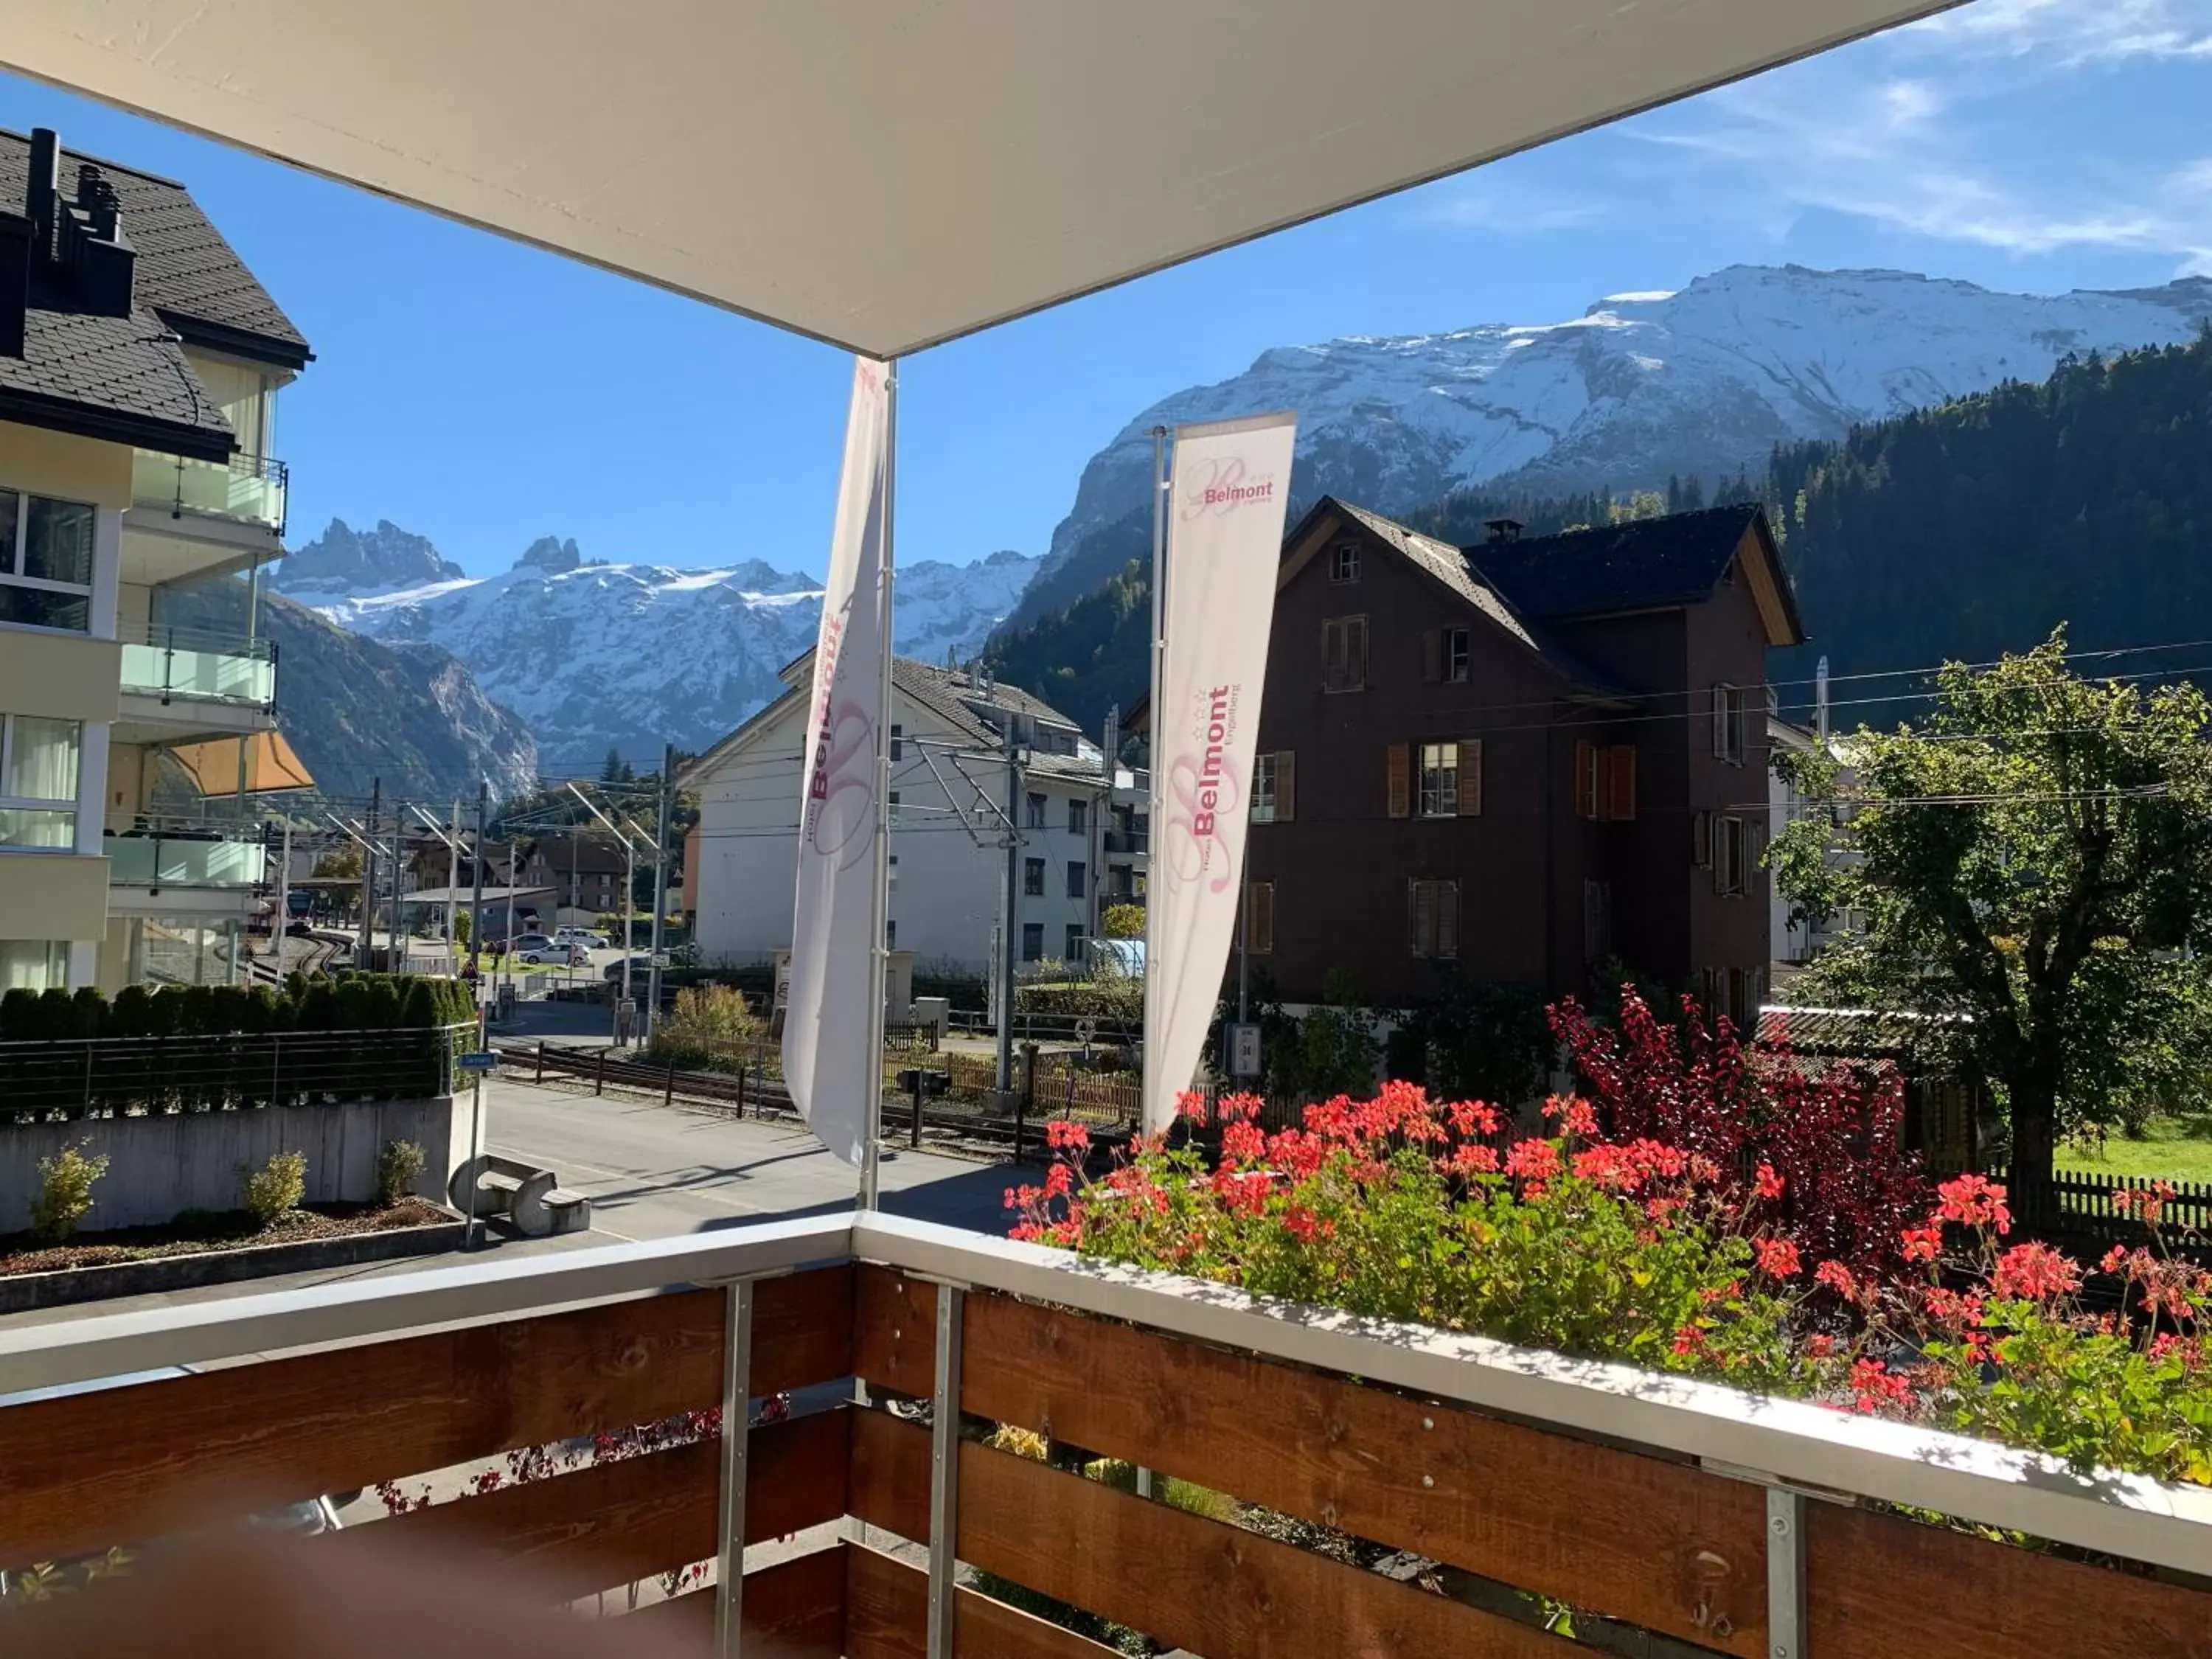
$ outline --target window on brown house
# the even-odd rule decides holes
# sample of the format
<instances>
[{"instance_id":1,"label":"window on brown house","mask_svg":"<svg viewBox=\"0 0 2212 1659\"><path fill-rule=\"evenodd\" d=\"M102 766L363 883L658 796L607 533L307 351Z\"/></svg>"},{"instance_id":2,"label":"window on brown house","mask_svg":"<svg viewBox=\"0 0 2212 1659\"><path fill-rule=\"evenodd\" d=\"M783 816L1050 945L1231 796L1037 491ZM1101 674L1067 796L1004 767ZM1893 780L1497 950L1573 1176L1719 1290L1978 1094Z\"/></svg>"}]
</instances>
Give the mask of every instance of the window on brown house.
<instances>
[{"instance_id":1,"label":"window on brown house","mask_svg":"<svg viewBox=\"0 0 2212 1659\"><path fill-rule=\"evenodd\" d=\"M1715 891L1723 896L1741 896L1746 890L1747 856L1748 842L1746 821L1737 817L1723 816L1715 819L1713 838L1713 866Z\"/></svg>"},{"instance_id":2,"label":"window on brown house","mask_svg":"<svg viewBox=\"0 0 2212 1659\"><path fill-rule=\"evenodd\" d=\"M1632 744L1607 745L1603 751L1604 817L1610 821L1633 821L1637 816L1637 752Z\"/></svg>"},{"instance_id":3,"label":"window on brown house","mask_svg":"<svg viewBox=\"0 0 2212 1659\"><path fill-rule=\"evenodd\" d=\"M1247 949L1252 954L1271 954L1273 949L1275 929L1275 883L1268 881L1251 883L1248 888Z\"/></svg>"},{"instance_id":4,"label":"window on brown house","mask_svg":"<svg viewBox=\"0 0 2212 1659\"><path fill-rule=\"evenodd\" d=\"M1445 628L1426 630L1423 635L1423 678L1428 682L1464 683L1468 679L1471 658L1471 632L1464 628Z\"/></svg>"},{"instance_id":5,"label":"window on brown house","mask_svg":"<svg viewBox=\"0 0 2212 1659\"><path fill-rule=\"evenodd\" d=\"M1734 765L1744 764L1747 745L1747 696L1742 689L1722 682L1713 687L1711 696L1712 735L1715 757Z\"/></svg>"},{"instance_id":6,"label":"window on brown house","mask_svg":"<svg viewBox=\"0 0 2212 1659\"><path fill-rule=\"evenodd\" d=\"M1265 752L1255 756L1250 817L1255 823L1292 821L1295 809L1295 756L1291 750Z\"/></svg>"},{"instance_id":7,"label":"window on brown house","mask_svg":"<svg viewBox=\"0 0 2212 1659\"><path fill-rule=\"evenodd\" d=\"M1459 811L1458 787L1459 744L1455 742L1424 744L1419 746L1419 815L1424 817L1456 817Z\"/></svg>"},{"instance_id":8,"label":"window on brown house","mask_svg":"<svg viewBox=\"0 0 2212 1659\"><path fill-rule=\"evenodd\" d=\"M1636 752L1633 744L1602 744L1590 739L1577 739L1575 752L1575 809L1577 816L1594 821L1632 821L1636 817Z\"/></svg>"},{"instance_id":9,"label":"window on brown house","mask_svg":"<svg viewBox=\"0 0 2212 1659\"><path fill-rule=\"evenodd\" d=\"M1324 691L1333 693L1355 692L1365 690L1368 663L1367 617L1360 616L1326 619L1323 624Z\"/></svg>"},{"instance_id":10,"label":"window on brown house","mask_svg":"<svg viewBox=\"0 0 2212 1659\"><path fill-rule=\"evenodd\" d=\"M1330 566L1330 580L1334 584L1346 585L1358 582L1360 572L1360 550L1356 543L1348 542L1337 544L1331 550Z\"/></svg>"},{"instance_id":11,"label":"window on brown house","mask_svg":"<svg viewBox=\"0 0 2212 1659\"><path fill-rule=\"evenodd\" d=\"M1712 813L1700 810L1692 815L1692 843L1693 867L1708 868L1713 861Z\"/></svg>"},{"instance_id":12,"label":"window on brown house","mask_svg":"<svg viewBox=\"0 0 2212 1659\"><path fill-rule=\"evenodd\" d=\"M1413 953L1417 957L1437 959L1456 958L1459 926L1459 884L1455 880L1415 880L1410 883L1410 924Z\"/></svg>"}]
</instances>

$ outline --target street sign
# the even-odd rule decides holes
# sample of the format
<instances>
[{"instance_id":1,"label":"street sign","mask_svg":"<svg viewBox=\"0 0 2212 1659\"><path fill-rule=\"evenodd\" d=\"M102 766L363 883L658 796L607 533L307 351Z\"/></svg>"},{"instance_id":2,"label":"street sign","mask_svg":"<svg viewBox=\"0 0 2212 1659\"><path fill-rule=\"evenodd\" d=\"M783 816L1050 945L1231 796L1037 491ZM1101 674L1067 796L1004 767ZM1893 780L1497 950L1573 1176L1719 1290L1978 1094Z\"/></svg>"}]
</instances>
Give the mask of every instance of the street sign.
<instances>
[{"instance_id":1,"label":"street sign","mask_svg":"<svg viewBox=\"0 0 2212 1659\"><path fill-rule=\"evenodd\" d=\"M467 1072L487 1072L496 1068L500 1062L500 1054L495 1051L483 1050L460 1053L454 1056L454 1062L458 1069Z\"/></svg>"},{"instance_id":2,"label":"street sign","mask_svg":"<svg viewBox=\"0 0 2212 1659\"><path fill-rule=\"evenodd\" d=\"M1256 1024L1232 1024L1228 1027L1231 1075L1240 1079L1259 1077L1263 1070L1261 1054L1261 1027Z\"/></svg>"}]
</instances>

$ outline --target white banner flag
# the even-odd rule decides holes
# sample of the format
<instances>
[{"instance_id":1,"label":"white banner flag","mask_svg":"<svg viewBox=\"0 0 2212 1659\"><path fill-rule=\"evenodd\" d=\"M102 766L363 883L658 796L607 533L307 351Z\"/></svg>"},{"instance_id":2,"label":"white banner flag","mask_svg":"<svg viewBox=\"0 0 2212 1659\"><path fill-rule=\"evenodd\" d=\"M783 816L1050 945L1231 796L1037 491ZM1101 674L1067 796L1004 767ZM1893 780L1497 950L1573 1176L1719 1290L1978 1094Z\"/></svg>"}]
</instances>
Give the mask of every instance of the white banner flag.
<instances>
[{"instance_id":1,"label":"white banner flag","mask_svg":"<svg viewBox=\"0 0 2212 1659\"><path fill-rule=\"evenodd\" d=\"M860 1164L880 1082L878 1057L867 1052L868 998L882 994L876 968L878 726L883 703L888 618L882 616L889 429L887 368L882 362L856 358L833 539L812 671L801 799L795 911L781 1049L787 1089L814 1133L841 1159Z\"/></svg>"},{"instance_id":2,"label":"white banner flag","mask_svg":"<svg viewBox=\"0 0 2212 1659\"><path fill-rule=\"evenodd\" d=\"M1164 656L1150 713L1153 807L1147 895L1145 1130L1157 1133L1174 1120L1178 1097L1191 1086L1218 995L1236 924L1246 843L1249 792L1295 438L1295 415L1285 413L1179 428L1175 434L1163 609Z\"/></svg>"}]
</instances>

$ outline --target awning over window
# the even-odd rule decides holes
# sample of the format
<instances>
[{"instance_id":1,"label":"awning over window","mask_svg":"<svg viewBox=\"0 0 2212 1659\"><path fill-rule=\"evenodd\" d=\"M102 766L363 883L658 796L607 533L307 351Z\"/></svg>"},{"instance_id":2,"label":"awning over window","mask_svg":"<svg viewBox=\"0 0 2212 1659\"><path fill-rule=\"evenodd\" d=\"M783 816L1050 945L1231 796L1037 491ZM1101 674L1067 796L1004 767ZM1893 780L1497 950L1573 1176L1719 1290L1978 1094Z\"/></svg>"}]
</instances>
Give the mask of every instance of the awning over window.
<instances>
[{"instance_id":1,"label":"awning over window","mask_svg":"<svg viewBox=\"0 0 2212 1659\"><path fill-rule=\"evenodd\" d=\"M244 745L245 793L256 793L314 787L314 779L279 732L264 732L244 738L223 738L173 747L167 752L181 765L204 796L234 795L240 789L240 745Z\"/></svg>"},{"instance_id":2,"label":"awning over window","mask_svg":"<svg viewBox=\"0 0 2212 1659\"><path fill-rule=\"evenodd\" d=\"M901 354L1943 9L1948 0L955 0L795 5L775 0L8 0L0 60L30 75L879 357ZM599 349L580 318L576 349Z\"/></svg>"}]
</instances>

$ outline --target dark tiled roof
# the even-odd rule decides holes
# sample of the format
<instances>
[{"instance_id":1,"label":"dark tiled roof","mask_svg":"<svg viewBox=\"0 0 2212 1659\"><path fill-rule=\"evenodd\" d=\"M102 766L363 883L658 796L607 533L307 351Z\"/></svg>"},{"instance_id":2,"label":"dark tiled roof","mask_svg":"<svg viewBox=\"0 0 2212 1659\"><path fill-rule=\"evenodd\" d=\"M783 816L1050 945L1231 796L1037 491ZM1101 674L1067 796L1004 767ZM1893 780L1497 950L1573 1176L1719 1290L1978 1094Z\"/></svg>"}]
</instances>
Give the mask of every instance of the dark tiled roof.
<instances>
[{"instance_id":1,"label":"dark tiled roof","mask_svg":"<svg viewBox=\"0 0 2212 1659\"><path fill-rule=\"evenodd\" d=\"M0 416L205 459L226 458L234 447L232 431L220 410L187 365L163 322L143 308L123 319L42 307L36 295L26 318L26 350L21 359L0 356Z\"/></svg>"},{"instance_id":2,"label":"dark tiled roof","mask_svg":"<svg viewBox=\"0 0 2212 1659\"><path fill-rule=\"evenodd\" d=\"M98 166L118 193L123 234L137 252L137 299L188 338L203 337L207 343L270 356L295 367L310 356L307 341L198 206L184 185L64 149L60 156L59 183L64 198L74 199L78 167L87 162ZM0 129L0 208L21 212L28 177L29 140L27 136Z\"/></svg>"},{"instance_id":3,"label":"dark tiled roof","mask_svg":"<svg viewBox=\"0 0 2212 1659\"><path fill-rule=\"evenodd\" d=\"M1884 1010L1808 1008L1769 1006L1759 1010L1757 1040L1761 1047L1785 1048L1798 1055L1841 1056L1870 1060L1936 1058L1955 1050L1969 1023L1963 1016L1930 1015Z\"/></svg>"},{"instance_id":4,"label":"dark tiled roof","mask_svg":"<svg viewBox=\"0 0 2212 1659\"><path fill-rule=\"evenodd\" d=\"M1459 550L1341 498L1324 497L1285 540L1286 548L1304 539L1307 526L1322 514L1334 511L1369 531L1473 607L1508 635L1542 658L1576 687L1606 699L1626 695L1612 678L1597 670L1550 635L1517 614L1513 605L1475 570Z\"/></svg>"},{"instance_id":5,"label":"dark tiled roof","mask_svg":"<svg viewBox=\"0 0 2212 1659\"><path fill-rule=\"evenodd\" d=\"M1543 537L1482 544L1466 549L1467 559L1527 617L1553 619L1650 609L1698 602L1711 593L1751 525L1764 519L1757 505L1736 505Z\"/></svg>"}]
</instances>

